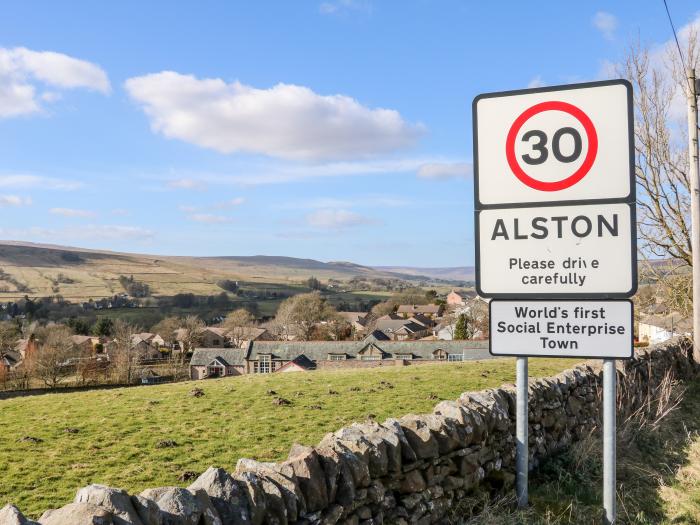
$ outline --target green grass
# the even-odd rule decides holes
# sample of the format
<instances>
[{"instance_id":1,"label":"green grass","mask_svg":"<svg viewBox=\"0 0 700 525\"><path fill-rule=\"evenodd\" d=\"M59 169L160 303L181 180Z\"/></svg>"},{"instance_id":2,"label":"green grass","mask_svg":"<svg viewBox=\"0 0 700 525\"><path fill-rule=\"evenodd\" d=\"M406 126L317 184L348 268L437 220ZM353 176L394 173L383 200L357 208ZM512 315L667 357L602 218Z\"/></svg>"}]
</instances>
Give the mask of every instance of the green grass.
<instances>
[{"instance_id":1,"label":"green grass","mask_svg":"<svg viewBox=\"0 0 700 525\"><path fill-rule=\"evenodd\" d=\"M514 380L514 362L511 358L453 364L263 376L252 376L144 387L34 396L0 401L0 506L10 501L18 505L26 514L36 516L48 508L59 506L71 501L77 488L90 483L102 483L136 492L151 486L179 484L178 477L185 470L200 472L212 464L232 470L240 457L247 457L267 461L284 459L292 443L315 444L327 433L355 421L361 421L372 415L379 420L411 413L430 412L437 402L432 395L442 399L456 399L462 392L498 386ZM573 360L531 359L530 370L532 376L550 376L574 364ZM268 389L293 402L291 406L275 406ZM159 440L172 439L178 444L173 448L155 448ZM201 387L206 394L199 398L189 396L189 390ZM26 435L43 439L38 443L17 441ZM66 433L65 428L77 428L79 433ZM321 409L308 408L319 404Z\"/></svg>"}]
</instances>

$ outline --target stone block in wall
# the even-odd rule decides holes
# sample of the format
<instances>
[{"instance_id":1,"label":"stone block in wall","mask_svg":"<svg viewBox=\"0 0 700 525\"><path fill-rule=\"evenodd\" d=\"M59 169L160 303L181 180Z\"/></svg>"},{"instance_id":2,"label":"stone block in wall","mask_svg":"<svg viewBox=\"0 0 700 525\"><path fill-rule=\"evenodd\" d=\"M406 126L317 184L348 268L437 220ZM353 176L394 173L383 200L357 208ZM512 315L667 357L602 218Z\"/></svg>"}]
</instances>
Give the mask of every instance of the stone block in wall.
<instances>
[{"instance_id":1,"label":"stone block in wall","mask_svg":"<svg viewBox=\"0 0 700 525\"><path fill-rule=\"evenodd\" d=\"M10 504L8 504L0 509L0 524L7 525L40 525L35 522L29 520L22 514L18 508Z\"/></svg>"},{"instance_id":2,"label":"stone block in wall","mask_svg":"<svg viewBox=\"0 0 700 525\"><path fill-rule=\"evenodd\" d=\"M200 489L194 492L180 487L161 487L143 491L139 496L154 501L160 510L163 525L223 525L221 520L206 492Z\"/></svg>"},{"instance_id":3,"label":"stone block in wall","mask_svg":"<svg viewBox=\"0 0 700 525\"><path fill-rule=\"evenodd\" d=\"M276 507L276 501L270 501L281 497L284 507L285 520L296 521L299 516L307 512L305 501L300 485L293 472L292 466L286 465L282 466L274 463L263 463L243 458L238 461L235 473L252 472L261 480L267 501L268 513L277 511L271 510L270 506ZM273 483L274 487L268 488L268 483Z\"/></svg>"},{"instance_id":4,"label":"stone block in wall","mask_svg":"<svg viewBox=\"0 0 700 525\"><path fill-rule=\"evenodd\" d=\"M335 450L339 455L342 461L348 468L352 475L354 487L359 488L369 486L370 480L369 461L369 457L365 449L367 441L363 439L361 443L356 443L345 441L334 434L327 434L320 443L319 448L329 448Z\"/></svg>"},{"instance_id":5,"label":"stone block in wall","mask_svg":"<svg viewBox=\"0 0 700 525\"><path fill-rule=\"evenodd\" d=\"M40 518L39 521L42 525L116 525L113 519L113 514L106 509L90 503L71 503L63 507L46 511Z\"/></svg>"},{"instance_id":6,"label":"stone block in wall","mask_svg":"<svg viewBox=\"0 0 700 525\"><path fill-rule=\"evenodd\" d=\"M399 422L412 450L414 451L417 457L421 459L430 458L435 458L439 456L439 446L436 438L429 425L425 416L412 415L408 415L399 419Z\"/></svg>"},{"instance_id":7,"label":"stone block in wall","mask_svg":"<svg viewBox=\"0 0 700 525\"><path fill-rule=\"evenodd\" d=\"M288 459L283 463L292 469L301 489L307 507L307 511L314 512L325 508L329 503L325 474L322 467L318 453L314 448L298 445L294 445L291 450Z\"/></svg>"},{"instance_id":8,"label":"stone block in wall","mask_svg":"<svg viewBox=\"0 0 700 525\"><path fill-rule=\"evenodd\" d=\"M394 418L388 418L381 424L386 428L390 429L398 438L400 444L402 464L415 462L418 458L415 452L411 447L409 442L398 419Z\"/></svg>"},{"instance_id":9,"label":"stone block in wall","mask_svg":"<svg viewBox=\"0 0 700 525\"><path fill-rule=\"evenodd\" d=\"M92 484L78 490L73 503L90 503L106 509L112 513L115 525L144 525L132 503L130 496L126 491L97 484Z\"/></svg>"},{"instance_id":10,"label":"stone block in wall","mask_svg":"<svg viewBox=\"0 0 700 525\"><path fill-rule=\"evenodd\" d=\"M223 469L210 467L202 474L187 488L191 491L204 490L208 495L212 504L217 511L223 522L235 525L250 523L251 519L248 501L243 484L237 481Z\"/></svg>"}]
</instances>

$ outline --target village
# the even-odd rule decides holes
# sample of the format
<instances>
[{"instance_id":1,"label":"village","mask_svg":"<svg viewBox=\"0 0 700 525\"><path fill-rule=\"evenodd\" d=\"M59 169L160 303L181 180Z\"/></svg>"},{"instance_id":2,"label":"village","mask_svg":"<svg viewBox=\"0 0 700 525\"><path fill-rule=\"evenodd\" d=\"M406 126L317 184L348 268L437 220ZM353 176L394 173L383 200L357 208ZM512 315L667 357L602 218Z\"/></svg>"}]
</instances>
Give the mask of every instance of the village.
<instances>
[{"instance_id":1,"label":"village","mask_svg":"<svg viewBox=\"0 0 700 525\"><path fill-rule=\"evenodd\" d=\"M106 384L145 385L184 380L196 380L253 374L300 372L315 370L417 365L423 363L456 362L490 358L488 339L488 302L471 290L454 289L441 298L430 295L433 300L424 304L379 304L369 312L336 311L316 292L294 296L283 303L274 319L259 323L246 309L234 310L216 323L208 325L192 314L183 318L166 318L146 332L134 325L105 318L94 325L91 334L79 333L73 323L32 324L23 331L24 315L12 321L3 321L0 330L0 389L11 390L75 386L88 387ZM691 329L688 319L655 301L640 309L637 327L639 345L662 343L674 337L688 335Z\"/></svg>"}]
</instances>

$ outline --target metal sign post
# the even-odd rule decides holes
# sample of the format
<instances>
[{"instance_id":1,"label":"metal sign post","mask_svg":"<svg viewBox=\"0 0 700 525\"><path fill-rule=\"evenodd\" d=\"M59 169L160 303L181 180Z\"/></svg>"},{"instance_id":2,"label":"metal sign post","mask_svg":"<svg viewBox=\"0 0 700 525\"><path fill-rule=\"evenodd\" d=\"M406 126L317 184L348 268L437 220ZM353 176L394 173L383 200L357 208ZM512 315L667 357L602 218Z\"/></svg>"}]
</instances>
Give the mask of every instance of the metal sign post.
<instances>
[{"instance_id":1,"label":"metal sign post","mask_svg":"<svg viewBox=\"0 0 700 525\"><path fill-rule=\"evenodd\" d=\"M516 480L516 495L518 507L523 508L528 505L528 483L529 461L528 436L528 357L516 357L516 364Z\"/></svg>"},{"instance_id":2,"label":"metal sign post","mask_svg":"<svg viewBox=\"0 0 700 525\"><path fill-rule=\"evenodd\" d=\"M614 523L616 516L616 361L612 359L605 359L603 374L603 429L604 433L603 446L603 470L604 485L603 489L604 523L609 524Z\"/></svg>"},{"instance_id":3,"label":"metal sign post","mask_svg":"<svg viewBox=\"0 0 700 525\"><path fill-rule=\"evenodd\" d=\"M473 103L474 176L475 186L476 289L481 296L490 298L490 352L495 355L516 357L516 493L519 508L528 505L528 356L604 358L604 522L615 522L616 359L629 359L633 352L633 304L627 299L637 291L636 227L632 86L625 80L607 81L477 95Z\"/></svg>"}]
</instances>

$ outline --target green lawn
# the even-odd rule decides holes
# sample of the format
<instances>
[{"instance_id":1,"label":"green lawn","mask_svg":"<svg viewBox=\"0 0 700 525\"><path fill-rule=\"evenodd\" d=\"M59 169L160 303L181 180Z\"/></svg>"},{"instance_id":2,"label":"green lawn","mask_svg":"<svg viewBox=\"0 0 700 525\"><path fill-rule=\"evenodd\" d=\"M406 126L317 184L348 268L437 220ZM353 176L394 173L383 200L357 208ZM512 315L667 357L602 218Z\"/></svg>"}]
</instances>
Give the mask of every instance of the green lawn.
<instances>
[{"instance_id":1,"label":"green lawn","mask_svg":"<svg viewBox=\"0 0 700 525\"><path fill-rule=\"evenodd\" d=\"M438 399L456 399L463 391L478 390L514 381L514 362L511 358L458 364L428 365L400 368L251 376L146 387L44 395L0 401L0 507L11 500L29 515L36 516L46 509L69 503L78 488L92 482L121 487L133 492L152 486L180 484L178 478L184 470L201 472L211 465L232 469L241 456L270 461L283 459L293 443L315 444L328 432L372 415L379 420L409 413L430 412ZM551 375L575 364L572 360L530 359L531 376ZM291 401L292 406L275 406L268 389ZM176 441L177 447L157 448L157 442L168 439ZM206 394L198 399L188 394L195 387L201 387ZM40 438L41 442L18 441L25 436ZM77 433L66 432L66 428L77 429Z\"/></svg>"}]
</instances>

